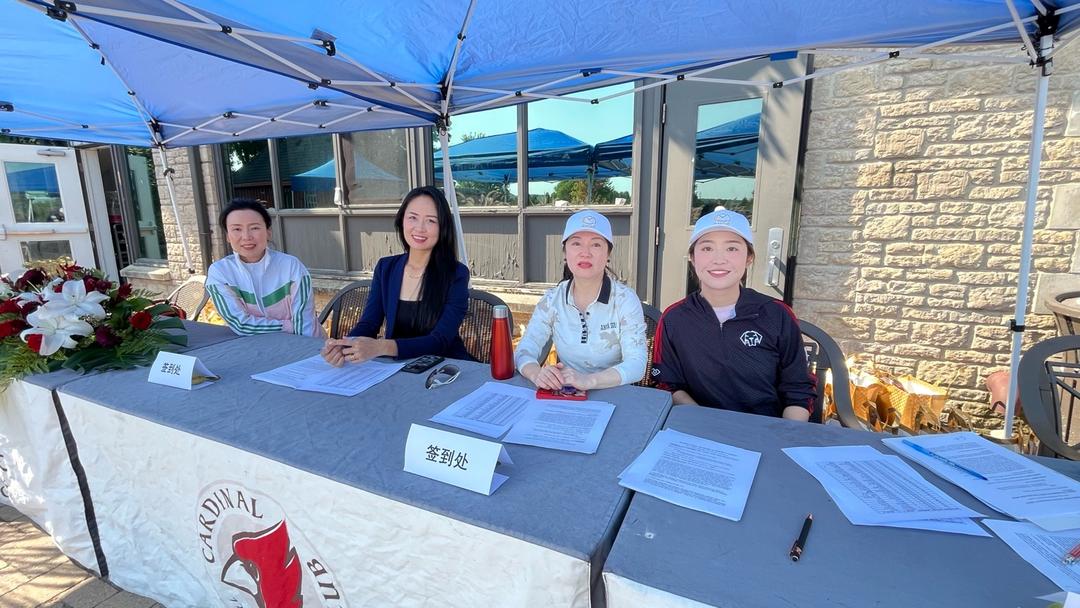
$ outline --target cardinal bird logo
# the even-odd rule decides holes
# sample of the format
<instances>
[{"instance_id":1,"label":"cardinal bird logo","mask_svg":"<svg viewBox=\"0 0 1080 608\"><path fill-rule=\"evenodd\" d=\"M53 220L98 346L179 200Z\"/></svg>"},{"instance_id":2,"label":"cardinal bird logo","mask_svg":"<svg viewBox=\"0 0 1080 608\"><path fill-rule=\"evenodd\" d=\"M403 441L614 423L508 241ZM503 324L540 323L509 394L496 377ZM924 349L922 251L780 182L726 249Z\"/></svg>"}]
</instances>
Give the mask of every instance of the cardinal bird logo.
<instances>
[{"instance_id":1,"label":"cardinal bird logo","mask_svg":"<svg viewBox=\"0 0 1080 608\"><path fill-rule=\"evenodd\" d=\"M281 521L271 527L255 533L236 533L232 539L233 556L222 566L221 581L252 596L259 608L303 608L301 563L291 542L285 520Z\"/></svg>"}]
</instances>

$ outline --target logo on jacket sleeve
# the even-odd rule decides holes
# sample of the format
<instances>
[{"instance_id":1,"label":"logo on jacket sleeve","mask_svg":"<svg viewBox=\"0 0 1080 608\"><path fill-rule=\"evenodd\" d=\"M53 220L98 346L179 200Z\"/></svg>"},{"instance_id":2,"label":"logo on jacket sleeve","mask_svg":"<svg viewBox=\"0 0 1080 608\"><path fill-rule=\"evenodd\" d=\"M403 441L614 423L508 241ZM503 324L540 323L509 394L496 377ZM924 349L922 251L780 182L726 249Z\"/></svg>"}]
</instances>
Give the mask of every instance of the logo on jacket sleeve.
<instances>
[{"instance_id":1,"label":"logo on jacket sleeve","mask_svg":"<svg viewBox=\"0 0 1080 608\"><path fill-rule=\"evenodd\" d=\"M740 337L740 340L744 346L751 347L756 347L761 343L763 336L758 332L753 330L749 330L742 333Z\"/></svg>"}]
</instances>

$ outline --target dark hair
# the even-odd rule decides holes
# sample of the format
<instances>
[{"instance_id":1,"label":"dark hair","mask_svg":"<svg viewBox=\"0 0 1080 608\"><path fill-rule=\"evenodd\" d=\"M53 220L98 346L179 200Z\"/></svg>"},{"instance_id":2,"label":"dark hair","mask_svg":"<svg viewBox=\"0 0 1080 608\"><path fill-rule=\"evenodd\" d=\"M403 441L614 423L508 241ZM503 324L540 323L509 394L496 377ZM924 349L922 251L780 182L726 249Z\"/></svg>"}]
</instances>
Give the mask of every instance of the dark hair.
<instances>
[{"instance_id":1,"label":"dark hair","mask_svg":"<svg viewBox=\"0 0 1080 608\"><path fill-rule=\"evenodd\" d=\"M263 204L253 199L245 198L238 198L232 200L221 212L219 216L219 224L222 230L227 232L227 219L228 215L235 211L244 210L251 210L257 212L262 218L267 228L271 228L272 219L270 215Z\"/></svg>"},{"instance_id":2,"label":"dark hair","mask_svg":"<svg viewBox=\"0 0 1080 608\"><path fill-rule=\"evenodd\" d=\"M410 249L404 234L404 218L408 205L418 197L427 196L434 201L439 225L438 238L422 277L419 297L417 326L426 333L435 327L445 306L450 286L456 275L458 259L454 219L448 202L442 191L432 186L424 186L413 189L405 195L394 220L394 225L402 245L407 253Z\"/></svg>"},{"instance_id":3,"label":"dark hair","mask_svg":"<svg viewBox=\"0 0 1080 608\"><path fill-rule=\"evenodd\" d=\"M568 265L565 261L565 240L562 245L562 249L564 253L564 265L562 279L563 281L570 280L573 275ZM609 259L613 248L613 244L605 239L608 249ZM614 274L610 267L605 266L605 272L607 273Z\"/></svg>"}]
</instances>

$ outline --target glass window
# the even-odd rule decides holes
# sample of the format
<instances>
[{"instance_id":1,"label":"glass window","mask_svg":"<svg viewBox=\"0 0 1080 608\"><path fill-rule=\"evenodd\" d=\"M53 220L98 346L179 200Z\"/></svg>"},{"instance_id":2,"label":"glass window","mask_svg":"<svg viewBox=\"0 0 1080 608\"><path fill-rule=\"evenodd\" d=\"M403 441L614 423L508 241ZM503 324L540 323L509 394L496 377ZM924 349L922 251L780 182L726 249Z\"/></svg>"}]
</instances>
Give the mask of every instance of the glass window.
<instances>
[{"instance_id":1,"label":"glass window","mask_svg":"<svg viewBox=\"0 0 1080 608\"><path fill-rule=\"evenodd\" d=\"M66 217L60 195L55 165L49 163L3 162L16 223L47 222L63 222Z\"/></svg>"},{"instance_id":2,"label":"glass window","mask_svg":"<svg viewBox=\"0 0 1080 608\"><path fill-rule=\"evenodd\" d=\"M24 263L28 265L35 261L54 260L63 257L72 258L72 254L70 242L65 240L51 240L47 241L24 241L20 243Z\"/></svg>"},{"instance_id":3,"label":"glass window","mask_svg":"<svg viewBox=\"0 0 1080 608\"><path fill-rule=\"evenodd\" d=\"M528 107L529 140L528 144L529 188L529 205L579 206L594 205L631 205L632 180L631 176L634 115L634 94L627 94L595 105L563 100L547 100L530 103ZM633 89L633 82L594 90L588 93L588 98L598 98Z\"/></svg>"},{"instance_id":4,"label":"glass window","mask_svg":"<svg viewBox=\"0 0 1080 608\"><path fill-rule=\"evenodd\" d=\"M334 196L336 185L336 163L334 159L332 135L319 135L315 136L286 138L277 141L277 151L279 174L282 181L282 209L306 209L335 207Z\"/></svg>"},{"instance_id":5,"label":"glass window","mask_svg":"<svg viewBox=\"0 0 1080 608\"><path fill-rule=\"evenodd\" d=\"M224 148L224 155L229 177L229 194L231 199L240 198L256 200L268 207L274 206L269 147L266 140L227 143Z\"/></svg>"},{"instance_id":6,"label":"glass window","mask_svg":"<svg viewBox=\"0 0 1080 608\"><path fill-rule=\"evenodd\" d=\"M166 259L165 236L162 228L161 209L151 150L147 148L127 147L126 153L132 200L138 227L139 249L139 257L159 260Z\"/></svg>"},{"instance_id":7,"label":"glass window","mask_svg":"<svg viewBox=\"0 0 1080 608\"><path fill-rule=\"evenodd\" d=\"M505 107L452 117L449 144L450 162L459 206L517 206L519 193L517 170L517 108ZM442 153L437 132L432 130L434 152L435 186L443 188Z\"/></svg>"},{"instance_id":8,"label":"glass window","mask_svg":"<svg viewBox=\"0 0 1080 608\"><path fill-rule=\"evenodd\" d=\"M689 224L693 224L702 214L710 212L718 206L741 213L752 221L752 214L762 99L750 99L698 106L698 111L693 194Z\"/></svg>"},{"instance_id":9,"label":"glass window","mask_svg":"<svg viewBox=\"0 0 1080 608\"><path fill-rule=\"evenodd\" d=\"M398 204L409 190L409 172L408 129L391 129L376 131L355 132L342 136L345 183L349 205Z\"/></svg>"}]
</instances>

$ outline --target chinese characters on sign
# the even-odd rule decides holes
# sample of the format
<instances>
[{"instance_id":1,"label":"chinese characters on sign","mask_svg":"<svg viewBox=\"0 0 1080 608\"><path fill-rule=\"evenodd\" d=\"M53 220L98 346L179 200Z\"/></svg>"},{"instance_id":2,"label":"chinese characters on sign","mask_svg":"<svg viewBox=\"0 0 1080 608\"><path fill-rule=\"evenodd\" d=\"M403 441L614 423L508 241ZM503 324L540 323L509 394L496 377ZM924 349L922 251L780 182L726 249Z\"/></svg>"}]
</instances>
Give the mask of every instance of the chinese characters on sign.
<instances>
[{"instance_id":1,"label":"chinese characters on sign","mask_svg":"<svg viewBox=\"0 0 1080 608\"><path fill-rule=\"evenodd\" d=\"M161 366L161 373L168 374L176 376L180 375L181 368L179 364L168 362L164 362Z\"/></svg>"},{"instance_id":2,"label":"chinese characters on sign","mask_svg":"<svg viewBox=\"0 0 1080 608\"><path fill-rule=\"evenodd\" d=\"M447 448L441 448L436 445L428 445L426 452L426 460L463 470L467 470L468 460L466 452L452 450Z\"/></svg>"}]
</instances>

